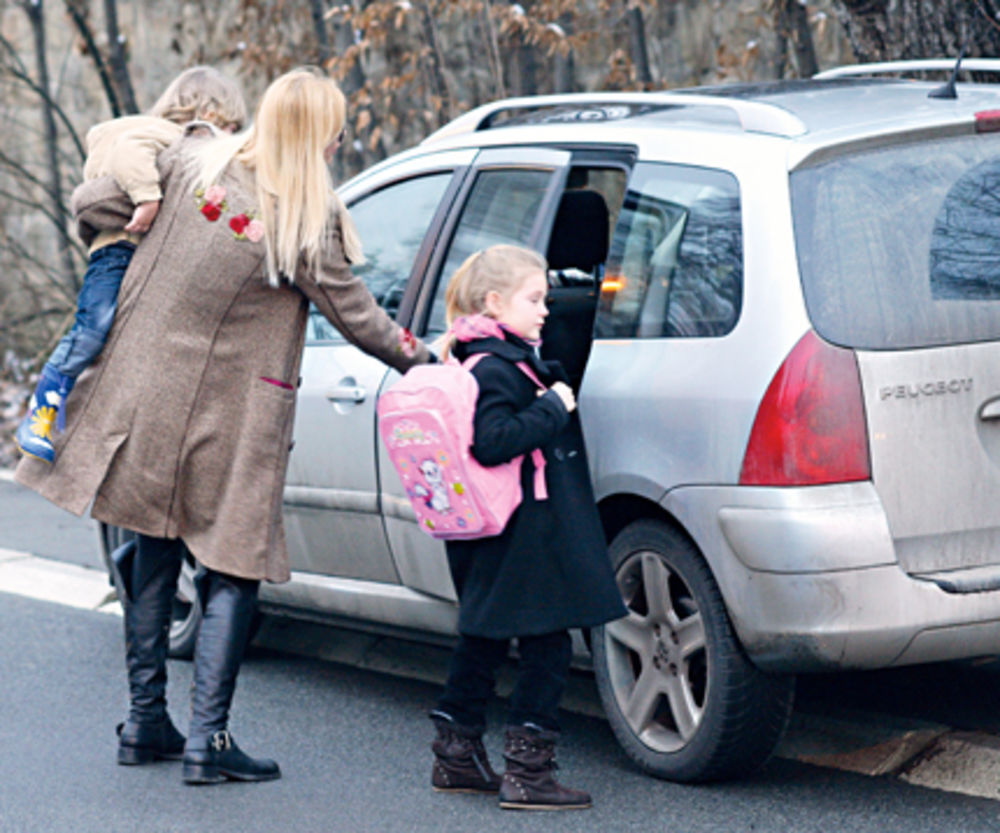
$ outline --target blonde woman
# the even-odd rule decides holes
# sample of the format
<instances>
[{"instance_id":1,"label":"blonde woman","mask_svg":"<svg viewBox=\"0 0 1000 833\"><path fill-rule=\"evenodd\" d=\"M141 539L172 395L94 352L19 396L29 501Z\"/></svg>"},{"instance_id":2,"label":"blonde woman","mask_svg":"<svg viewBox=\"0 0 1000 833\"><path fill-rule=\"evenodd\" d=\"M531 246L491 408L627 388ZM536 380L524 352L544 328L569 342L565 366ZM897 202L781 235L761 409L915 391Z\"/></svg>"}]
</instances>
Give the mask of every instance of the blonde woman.
<instances>
[{"instance_id":1,"label":"blonde woman","mask_svg":"<svg viewBox=\"0 0 1000 833\"><path fill-rule=\"evenodd\" d=\"M228 731L228 715L260 580L288 581L289 567L281 519L282 491L289 451L299 369L310 301L353 343L401 371L432 358L423 344L414 343L380 308L349 266L362 255L353 224L333 190L327 165L340 142L345 121L345 101L335 82L309 69L280 76L265 92L249 132L213 139L184 138L160 157L165 191L159 217L137 249L121 289L119 312L105 350L80 380L66 403L67 430L57 438L55 464L22 459L16 479L59 505L80 515L92 501L93 517L139 533L134 547L116 553L126 591L126 656L130 693L130 715L120 731L118 761L128 765L184 756L183 780L195 784L279 778L278 764L242 754ZM200 593L204 616L195 650L191 718L186 742L170 721L165 701L167 626L185 544L201 565ZM111 179L81 185L73 199L82 234L120 226L132 206Z\"/></svg>"}]
</instances>

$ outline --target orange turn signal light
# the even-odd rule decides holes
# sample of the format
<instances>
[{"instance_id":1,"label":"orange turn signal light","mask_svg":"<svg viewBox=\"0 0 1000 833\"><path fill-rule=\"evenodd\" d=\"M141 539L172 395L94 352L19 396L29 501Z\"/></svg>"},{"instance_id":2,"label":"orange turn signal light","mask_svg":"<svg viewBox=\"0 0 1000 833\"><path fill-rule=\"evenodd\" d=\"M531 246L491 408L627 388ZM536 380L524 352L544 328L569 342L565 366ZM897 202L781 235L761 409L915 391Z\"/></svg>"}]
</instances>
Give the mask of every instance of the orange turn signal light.
<instances>
[{"instance_id":1,"label":"orange turn signal light","mask_svg":"<svg viewBox=\"0 0 1000 833\"><path fill-rule=\"evenodd\" d=\"M609 275L604 277L601 284L601 293L613 293L621 291L626 286L626 280L624 275Z\"/></svg>"}]
</instances>

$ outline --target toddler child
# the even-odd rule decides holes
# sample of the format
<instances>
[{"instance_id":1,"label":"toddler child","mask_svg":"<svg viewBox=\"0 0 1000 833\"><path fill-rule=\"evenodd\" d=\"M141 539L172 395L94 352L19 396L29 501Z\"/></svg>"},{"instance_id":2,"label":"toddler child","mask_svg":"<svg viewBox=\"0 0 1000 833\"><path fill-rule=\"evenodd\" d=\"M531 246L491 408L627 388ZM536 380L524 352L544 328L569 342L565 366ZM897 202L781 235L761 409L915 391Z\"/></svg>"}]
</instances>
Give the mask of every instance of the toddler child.
<instances>
[{"instance_id":1,"label":"toddler child","mask_svg":"<svg viewBox=\"0 0 1000 833\"><path fill-rule=\"evenodd\" d=\"M149 229L157 213L161 197L157 158L161 151L183 135L186 123L204 121L208 130L238 131L246 118L246 106L237 84L210 66L197 66L184 71L170 84L147 115L128 116L97 124L86 136L87 156L83 173L85 181L111 174L136 206L131 218L121 231L99 233L90 246L88 264L78 298L75 322L71 330L62 338L44 367L26 413L14 436L21 453L53 463L55 456L51 433L56 420L62 428L64 401L80 373L96 359L103 347L114 319L120 285L141 235Z\"/></svg>"}]
</instances>

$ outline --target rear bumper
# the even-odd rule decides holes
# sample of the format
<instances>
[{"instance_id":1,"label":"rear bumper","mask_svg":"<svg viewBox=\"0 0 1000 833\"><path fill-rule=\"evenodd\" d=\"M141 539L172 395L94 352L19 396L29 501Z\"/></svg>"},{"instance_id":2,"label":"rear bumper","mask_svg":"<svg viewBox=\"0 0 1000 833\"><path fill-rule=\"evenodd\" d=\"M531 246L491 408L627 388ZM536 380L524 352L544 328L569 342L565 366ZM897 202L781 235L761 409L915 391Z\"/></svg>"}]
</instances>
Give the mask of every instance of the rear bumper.
<instances>
[{"instance_id":1,"label":"rear bumper","mask_svg":"<svg viewBox=\"0 0 1000 833\"><path fill-rule=\"evenodd\" d=\"M1000 591L951 594L932 582L911 577L899 566L885 515L871 482L805 488L684 487L667 494L662 504L692 535L712 568L743 646L760 668L783 672L884 667L1000 653Z\"/></svg>"}]
</instances>

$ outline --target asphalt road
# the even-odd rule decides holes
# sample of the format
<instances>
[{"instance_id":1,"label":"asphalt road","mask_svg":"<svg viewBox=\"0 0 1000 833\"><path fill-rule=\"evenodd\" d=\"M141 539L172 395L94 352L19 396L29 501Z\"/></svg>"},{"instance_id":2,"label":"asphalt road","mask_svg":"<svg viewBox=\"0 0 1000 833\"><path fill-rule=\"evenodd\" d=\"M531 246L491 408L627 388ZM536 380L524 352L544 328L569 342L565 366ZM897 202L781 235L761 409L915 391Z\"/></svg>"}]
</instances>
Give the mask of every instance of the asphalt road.
<instances>
[{"instance_id":1,"label":"asphalt road","mask_svg":"<svg viewBox=\"0 0 1000 833\"><path fill-rule=\"evenodd\" d=\"M695 788L656 781L636 772L622 757L604 721L568 714L564 718L561 777L593 792L593 811L542 815L501 812L488 797L439 795L428 789L430 726L424 715L435 694L433 685L254 648L243 669L232 715L233 734L248 752L273 756L283 765L284 779L269 784L184 787L177 762L134 768L116 766L113 726L124 715L125 689L119 618L0 593L0 666L3 670L0 723L0 830L4 833L115 833L119 831L326 831L537 831L673 831L680 833L735 831L997 831L997 803L924 789L883 778L871 778L776 759L755 777L740 783ZM181 726L190 676L188 663L171 661L169 697ZM496 731L487 738L494 757L499 743Z\"/></svg>"},{"instance_id":2,"label":"asphalt road","mask_svg":"<svg viewBox=\"0 0 1000 833\"><path fill-rule=\"evenodd\" d=\"M720 832L729 831L1000 831L997 801L911 786L894 776L869 777L801 762L810 756L787 750L755 776L740 783L692 787L657 781L637 772L620 752L604 720L565 712L561 778L593 792L593 811L542 815L501 812L489 798L435 794L429 788L431 727L424 714L438 691L436 684L289 653L278 639L253 648L242 673L232 716L233 735L248 752L277 758L285 777L274 783L196 788L183 786L176 762L132 769L115 765L114 725L124 717L126 698L120 617L0 593L0 833L152 831L380 831L496 831L523 830ZM936 720L949 727L996 730L1000 674L994 662L802 679L791 739L794 744L810 740L802 728L817 719L827 733L844 714L861 712L880 730ZM0 481L0 549L34 553L92 567L98 566L93 523L57 512L9 482ZM190 664L171 661L170 701L177 724L185 726ZM495 763L499 764L499 732L486 737ZM395 650L412 658L423 654L402 644ZM496 705L493 726L502 720L501 704Z\"/></svg>"},{"instance_id":3,"label":"asphalt road","mask_svg":"<svg viewBox=\"0 0 1000 833\"><path fill-rule=\"evenodd\" d=\"M97 547L97 523L88 517L78 518L49 504L30 491L10 482L10 471L0 469L0 548L29 553L94 568L102 568Z\"/></svg>"}]
</instances>

